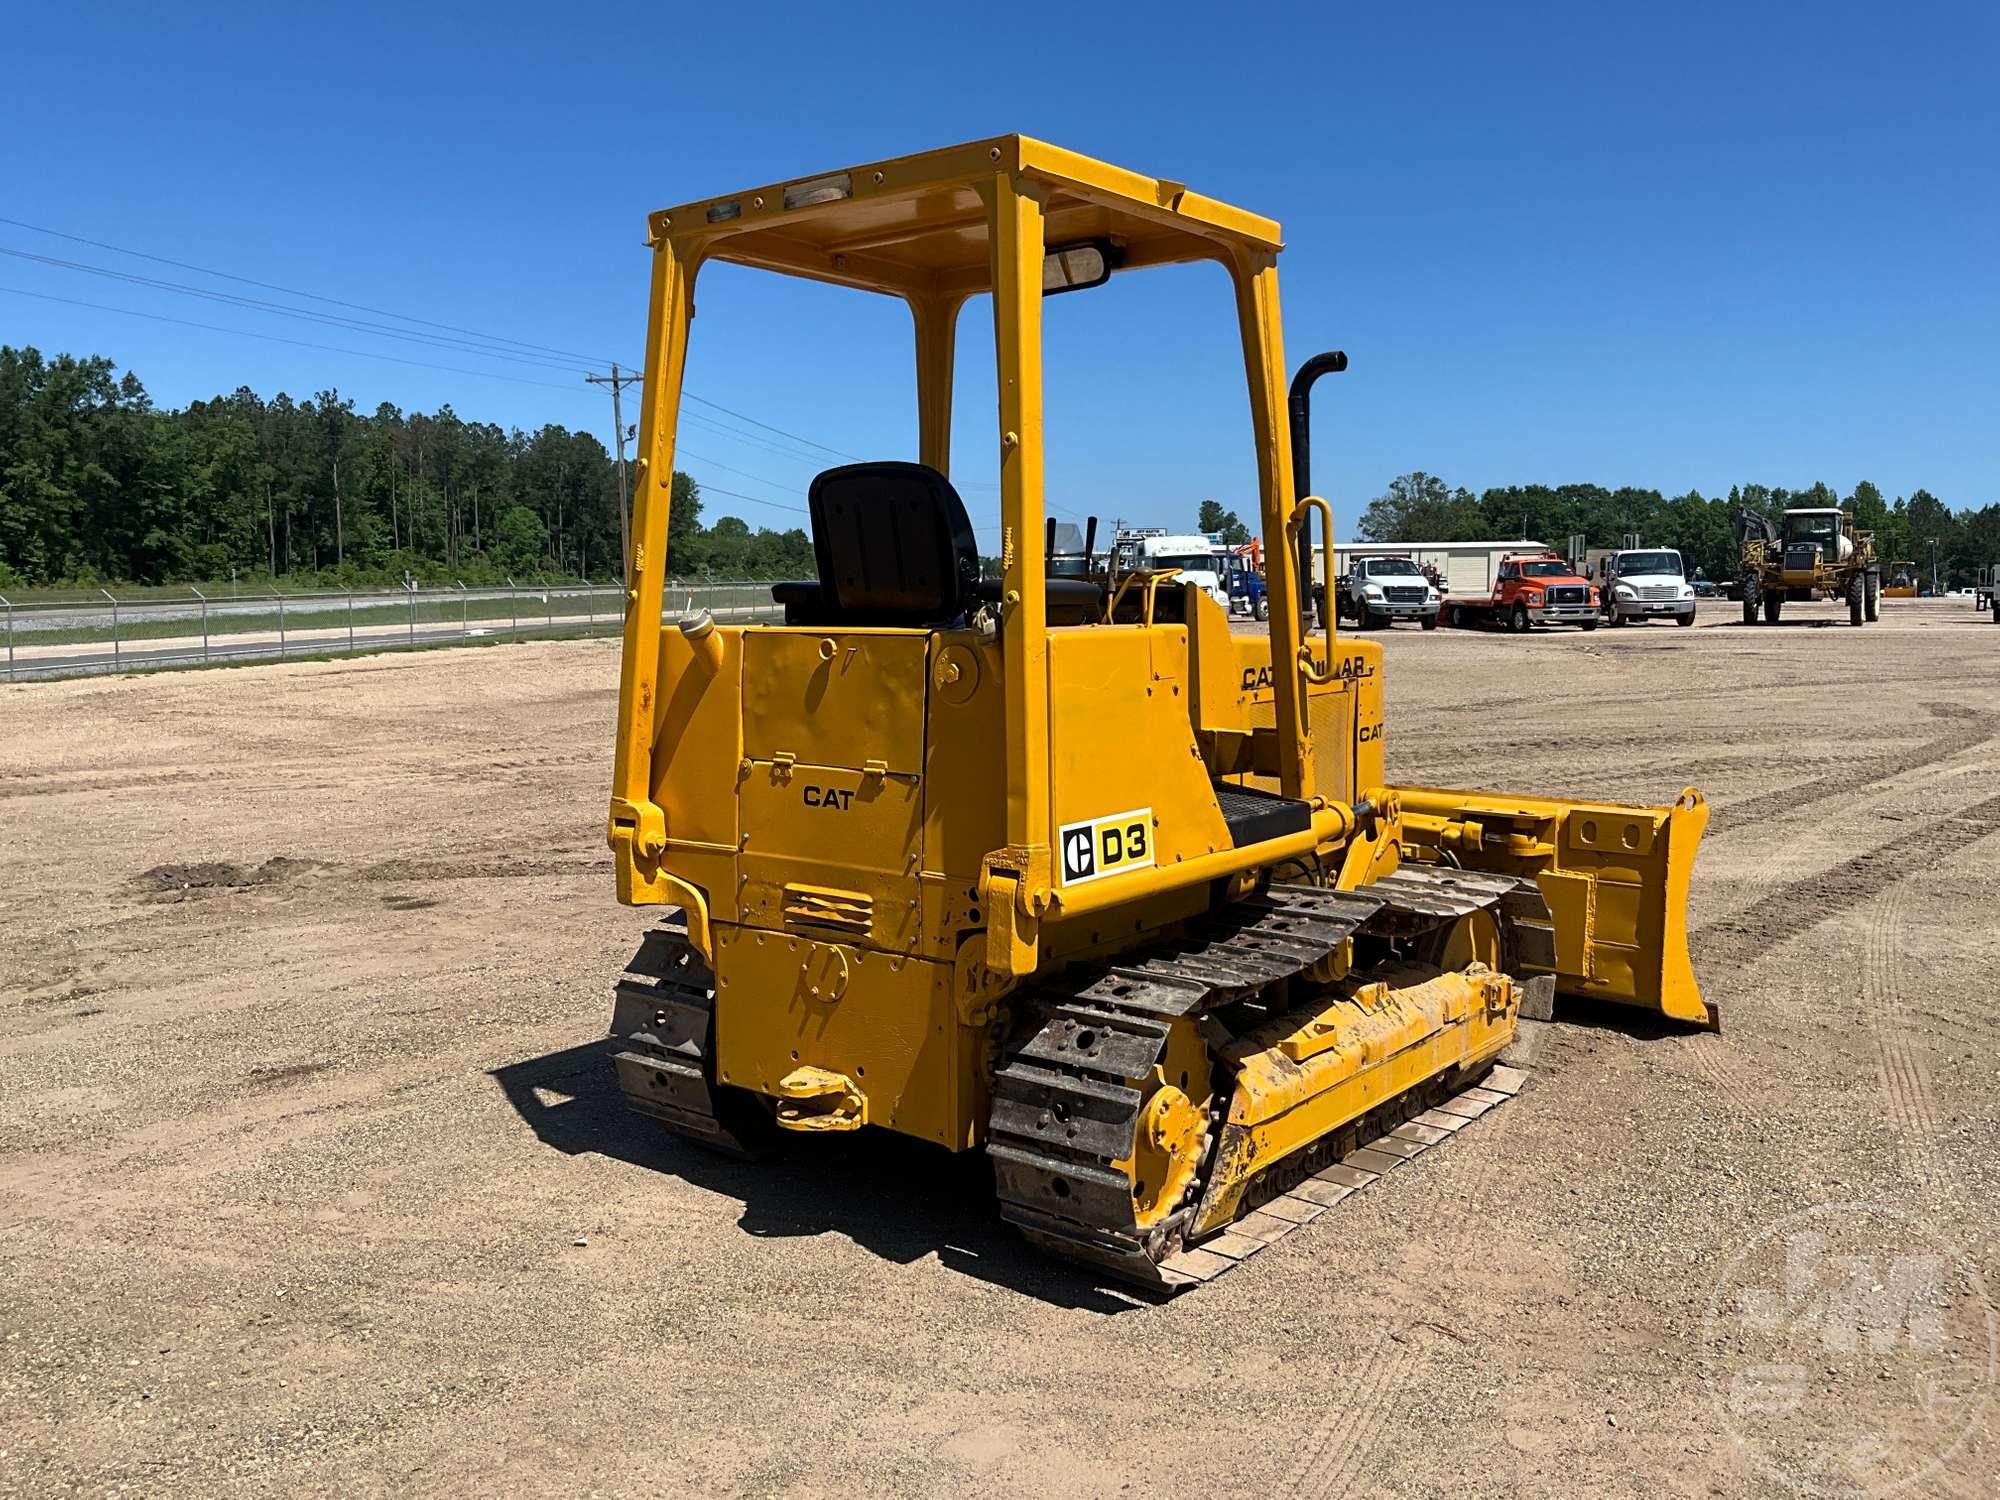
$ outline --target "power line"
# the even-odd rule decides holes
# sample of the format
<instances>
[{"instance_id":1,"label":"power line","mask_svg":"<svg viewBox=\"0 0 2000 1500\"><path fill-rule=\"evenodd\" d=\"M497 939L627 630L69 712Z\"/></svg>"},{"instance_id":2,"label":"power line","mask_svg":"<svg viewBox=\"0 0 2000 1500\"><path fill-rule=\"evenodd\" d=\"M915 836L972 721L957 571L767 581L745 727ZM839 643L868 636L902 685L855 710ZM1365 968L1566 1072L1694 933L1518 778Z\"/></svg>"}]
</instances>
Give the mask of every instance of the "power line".
<instances>
[{"instance_id":1,"label":"power line","mask_svg":"<svg viewBox=\"0 0 2000 1500\"><path fill-rule=\"evenodd\" d=\"M809 514L804 508L781 503L743 494L739 492L698 482L702 495L717 494L791 513L803 515Z\"/></svg>"},{"instance_id":2,"label":"power line","mask_svg":"<svg viewBox=\"0 0 2000 1500\"><path fill-rule=\"evenodd\" d=\"M596 363L604 361L573 351L539 345L503 336L483 334L476 331L261 281L57 230L0 215L0 222L55 237L218 278L390 318L546 353Z\"/></svg>"},{"instance_id":3,"label":"power line","mask_svg":"<svg viewBox=\"0 0 2000 1500\"><path fill-rule=\"evenodd\" d=\"M246 338L385 361L451 373L458 373L579 394L572 386L493 372L452 366L249 331L0 285L0 292ZM798 514L807 514L803 508L712 486L705 486L703 490ZM785 483L738 469L682 448L676 454L726 469L775 488L786 489Z\"/></svg>"},{"instance_id":4,"label":"power line","mask_svg":"<svg viewBox=\"0 0 2000 1500\"><path fill-rule=\"evenodd\" d=\"M517 354L460 339L413 333L362 320L286 307L272 302L145 276L0 246L1 255L210 301L351 331L543 368L569 370L575 367L570 363Z\"/></svg>"},{"instance_id":5,"label":"power line","mask_svg":"<svg viewBox=\"0 0 2000 1500\"><path fill-rule=\"evenodd\" d=\"M625 561L625 584L630 587L630 561L632 554L630 535L630 511L626 459L626 429L622 416L622 393L625 385L639 383L643 378L642 373L622 372L617 362L613 362L609 377L591 374L584 376L588 384L609 386L613 406L621 535L621 556Z\"/></svg>"},{"instance_id":6,"label":"power line","mask_svg":"<svg viewBox=\"0 0 2000 1500\"><path fill-rule=\"evenodd\" d=\"M569 365L541 358L519 355L458 339L442 339L359 320L286 307L263 299L247 297L1 246L0 255L97 276L350 331L542 368L569 369ZM689 391L686 398L772 433L840 457L857 457L718 404ZM738 433L711 419L707 424L720 433L800 461L819 465L823 459L786 452L752 434Z\"/></svg>"},{"instance_id":7,"label":"power line","mask_svg":"<svg viewBox=\"0 0 2000 1500\"><path fill-rule=\"evenodd\" d=\"M603 358L464 328L272 283L51 228L1 215L0 222L62 239L225 280L476 339L593 364L608 363ZM21 252L5 252L46 263L221 301L229 301L228 295L168 282L153 281L113 270ZM787 439L839 457L860 461L858 456L765 422L688 391L683 393L689 399ZM313 320L310 312L263 303L262 299L240 299L242 304ZM422 342L421 337L395 330L357 329ZM484 351L489 357L518 359L523 364L542 363L495 351ZM466 347L460 352L483 352ZM454 347L440 342L437 347Z\"/></svg>"},{"instance_id":8,"label":"power line","mask_svg":"<svg viewBox=\"0 0 2000 1500\"><path fill-rule=\"evenodd\" d=\"M756 426L833 455L859 462L863 461L860 456L837 449L756 419L690 392L683 392L686 398Z\"/></svg>"},{"instance_id":9,"label":"power line","mask_svg":"<svg viewBox=\"0 0 2000 1500\"><path fill-rule=\"evenodd\" d=\"M789 492L794 488L787 483L740 469L676 443L675 448L676 462L685 457L772 487Z\"/></svg>"},{"instance_id":10,"label":"power line","mask_svg":"<svg viewBox=\"0 0 2000 1500\"><path fill-rule=\"evenodd\" d=\"M590 362L590 356L333 298L0 216L1 223L209 276L444 331L463 338L442 339L354 319L319 314L270 302L0 246L0 253L24 260L350 331L535 367L565 370L571 366L481 345L501 344ZM549 382L270 335L0 285L0 290L42 300L254 339L416 367L564 390L571 388ZM858 463L862 457L761 420L687 390L683 397L783 439ZM682 413L709 430L791 461L817 465L823 461L687 412ZM1047 508L1077 520L1083 519L1068 508L1048 502ZM999 487L986 482L963 481L965 488L993 490ZM779 488L778 482L734 468L730 470Z\"/></svg>"},{"instance_id":11,"label":"power line","mask_svg":"<svg viewBox=\"0 0 2000 1500\"><path fill-rule=\"evenodd\" d=\"M825 466L826 458L822 455L808 454L780 445L758 435L744 432L684 407L678 417L681 422L695 424L699 430L726 437L760 451L817 469Z\"/></svg>"},{"instance_id":12,"label":"power line","mask_svg":"<svg viewBox=\"0 0 2000 1500\"><path fill-rule=\"evenodd\" d=\"M558 390L580 396L573 386L494 372L439 364L379 353L317 343L216 325L0 285L0 291L42 300L236 336L430 369Z\"/></svg>"}]
</instances>

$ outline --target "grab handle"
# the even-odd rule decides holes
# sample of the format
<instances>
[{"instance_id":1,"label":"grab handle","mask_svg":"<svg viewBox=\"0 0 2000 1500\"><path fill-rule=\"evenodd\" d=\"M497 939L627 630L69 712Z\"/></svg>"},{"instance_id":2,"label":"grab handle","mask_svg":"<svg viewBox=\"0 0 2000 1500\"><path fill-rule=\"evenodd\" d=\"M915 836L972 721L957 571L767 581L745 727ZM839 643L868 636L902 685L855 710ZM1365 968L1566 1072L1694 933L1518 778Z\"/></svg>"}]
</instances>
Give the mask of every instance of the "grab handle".
<instances>
[{"instance_id":1,"label":"grab handle","mask_svg":"<svg viewBox=\"0 0 2000 1500\"><path fill-rule=\"evenodd\" d=\"M1326 651L1326 664L1323 670L1316 662L1309 643L1302 643L1298 651L1298 668L1309 684L1322 685L1334 680L1335 611L1330 606L1334 575L1334 522L1330 504L1320 495L1306 495L1299 500L1289 518L1288 531L1303 537L1309 508L1317 508L1321 514L1323 587L1326 593L1321 604ZM1305 580L1305 592L1310 596L1310 579Z\"/></svg>"}]
</instances>

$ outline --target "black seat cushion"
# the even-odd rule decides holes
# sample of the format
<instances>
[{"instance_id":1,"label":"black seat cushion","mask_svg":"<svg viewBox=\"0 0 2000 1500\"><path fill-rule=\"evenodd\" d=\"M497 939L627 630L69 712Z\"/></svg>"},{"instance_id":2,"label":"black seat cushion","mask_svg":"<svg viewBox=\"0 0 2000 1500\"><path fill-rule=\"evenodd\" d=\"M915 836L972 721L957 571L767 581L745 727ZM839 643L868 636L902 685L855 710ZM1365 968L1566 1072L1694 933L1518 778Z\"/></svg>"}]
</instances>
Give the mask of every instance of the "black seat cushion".
<instances>
[{"instance_id":1,"label":"black seat cushion","mask_svg":"<svg viewBox=\"0 0 2000 1500\"><path fill-rule=\"evenodd\" d=\"M1102 615L1105 599L1104 586L1094 579L1052 576L1045 577L1046 623L1052 627L1093 623ZM1004 581L999 578L981 579L975 590L977 597L990 603L998 603L1004 596Z\"/></svg>"},{"instance_id":2,"label":"black seat cushion","mask_svg":"<svg viewBox=\"0 0 2000 1500\"><path fill-rule=\"evenodd\" d=\"M794 606L816 609L824 617L811 623L895 626L938 626L957 620L970 605L980 572L976 538L961 498L944 475L923 464L887 461L855 464L828 470L814 478L808 495L819 584L816 602L797 595L783 599L790 620Z\"/></svg>"},{"instance_id":3,"label":"black seat cushion","mask_svg":"<svg viewBox=\"0 0 2000 1500\"><path fill-rule=\"evenodd\" d=\"M787 625L810 626L827 624L822 586L816 580L777 581L770 587L773 601L785 607L784 621Z\"/></svg>"}]
</instances>

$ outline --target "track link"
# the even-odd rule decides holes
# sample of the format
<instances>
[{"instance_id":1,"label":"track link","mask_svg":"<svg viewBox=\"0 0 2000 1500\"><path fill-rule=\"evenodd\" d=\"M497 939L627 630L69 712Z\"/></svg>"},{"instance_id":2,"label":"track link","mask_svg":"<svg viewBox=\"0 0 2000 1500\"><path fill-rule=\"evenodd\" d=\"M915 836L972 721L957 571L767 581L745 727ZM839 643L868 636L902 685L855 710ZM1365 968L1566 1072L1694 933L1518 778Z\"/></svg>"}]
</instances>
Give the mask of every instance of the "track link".
<instances>
[{"instance_id":1,"label":"track link","mask_svg":"<svg viewBox=\"0 0 2000 1500\"><path fill-rule=\"evenodd\" d=\"M614 988L613 1042L616 1076L629 1108L655 1119L678 1134L726 1152L750 1158L760 1154L771 1125L756 1100L714 1085L714 983L709 967L687 940L684 917L677 913L648 934Z\"/></svg>"},{"instance_id":2,"label":"track link","mask_svg":"<svg viewBox=\"0 0 2000 1500\"><path fill-rule=\"evenodd\" d=\"M1165 1056L1171 1027L1192 1018L1220 1042L1227 1034L1207 1013L1240 1001L1254 1001L1331 958L1343 940L1358 934L1416 940L1476 910L1491 911L1507 934L1516 914L1530 926L1524 943L1534 945L1533 911L1513 880L1447 870L1407 869L1356 892L1286 884L1216 913L1188 933L1103 968L1043 986L1016 1003L1023 1020L996 1068L988 1144L1003 1214L1033 1244L1161 1295L1212 1278L1470 1122L1519 1088L1519 1073L1498 1067L1487 1077L1442 1075L1274 1164L1253 1181L1237 1221L1193 1247L1184 1243L1199 1185L1177 1211L1143 1231L1134 1221L1132 1182L1112 1163L1131 1154L1143 1096L1128 1080L1144 1078ZM1205 1140L1198 1185L1211 1166L1213 1140Z\"/></svg>"}]
</instances>

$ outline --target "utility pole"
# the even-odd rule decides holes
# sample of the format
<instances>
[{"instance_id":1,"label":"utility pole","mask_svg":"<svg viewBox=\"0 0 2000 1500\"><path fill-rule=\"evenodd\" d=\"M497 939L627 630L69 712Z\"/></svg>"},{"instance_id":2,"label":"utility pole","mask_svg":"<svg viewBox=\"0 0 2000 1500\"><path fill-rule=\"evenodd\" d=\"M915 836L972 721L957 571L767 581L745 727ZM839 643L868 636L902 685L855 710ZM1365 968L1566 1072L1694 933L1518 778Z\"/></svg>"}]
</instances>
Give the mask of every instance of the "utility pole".
<instances>
[{"instance_id":1,"label":"utility pole","mask_svg":"<svg viewBox=\"0 0 2000 1500\"><path fill-rule=\"evenodd\" d=\"M626 442L626 429L622 419L622 389L627 385L643 381L643 372L621 372L618 363L612 362L610 376L586 375L586 382L610 387L613 403L617 456L623 577L627 588L631 583L631 557L630 518L625 446Z\"/></svg>"}]
</instances>

